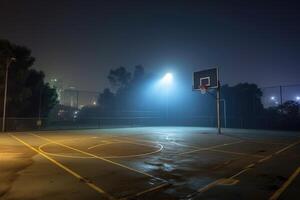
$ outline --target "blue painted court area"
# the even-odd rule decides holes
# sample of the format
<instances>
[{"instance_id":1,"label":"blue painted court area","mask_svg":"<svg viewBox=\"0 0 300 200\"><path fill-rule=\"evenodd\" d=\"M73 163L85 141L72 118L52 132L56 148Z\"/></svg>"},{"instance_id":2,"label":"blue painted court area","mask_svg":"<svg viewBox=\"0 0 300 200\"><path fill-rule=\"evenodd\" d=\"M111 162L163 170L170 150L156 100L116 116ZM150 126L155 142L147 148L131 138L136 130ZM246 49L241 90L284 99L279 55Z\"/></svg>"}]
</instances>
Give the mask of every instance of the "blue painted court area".
<instances>
[{"instance_id":1,"label":"blue painted court area","mask_svg":"<svg viewBox=\"0 0 300 200\"><path fill-rule=\"evenodd\" d=\"M0 197L5 200L14 199L155 199L270 199L299 199L300 195L297 189L300 185L299 178L300 168L300 134L295 132L283 132L256 130L225 129L221 135L217 134L215 129L194 127L141 127L137 128L128 128L58 131L11 133L0 136L0 156L1 160L0 173Z\"/></svg>"}]
</instances>

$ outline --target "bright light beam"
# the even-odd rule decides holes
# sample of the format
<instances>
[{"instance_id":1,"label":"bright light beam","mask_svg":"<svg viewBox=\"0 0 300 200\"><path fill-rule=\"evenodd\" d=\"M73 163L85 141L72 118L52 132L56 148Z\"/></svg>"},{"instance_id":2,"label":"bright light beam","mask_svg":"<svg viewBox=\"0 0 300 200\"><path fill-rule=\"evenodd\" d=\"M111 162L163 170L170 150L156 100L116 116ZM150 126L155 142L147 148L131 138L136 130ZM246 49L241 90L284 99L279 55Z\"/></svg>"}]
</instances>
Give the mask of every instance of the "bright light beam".
<instances>
[{"instance_id":1,"label":"bright light beam","mask_svg":"<svg viewBox=\"0 0 300 200\"><path fill-rule=\"evenodd\" d=\"M167 86L171 84L173 80L173 75L171 73L167 73L161 80L161 83L166 86Z\"/></svg>"}]
</instances>

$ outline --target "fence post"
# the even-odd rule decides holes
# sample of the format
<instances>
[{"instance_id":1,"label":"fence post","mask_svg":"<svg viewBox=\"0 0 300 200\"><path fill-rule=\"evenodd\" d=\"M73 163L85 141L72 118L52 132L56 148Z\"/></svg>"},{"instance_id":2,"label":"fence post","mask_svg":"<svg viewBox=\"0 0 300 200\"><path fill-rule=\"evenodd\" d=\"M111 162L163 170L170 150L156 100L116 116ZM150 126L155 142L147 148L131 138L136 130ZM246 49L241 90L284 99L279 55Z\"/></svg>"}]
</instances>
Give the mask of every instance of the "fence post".
<instances>
[{"instance_id":1,"label":"fence post","mask_svg":"<svg viewBox=\"0 0 300 200\"><path fill-rule=\"evenodd\" d=\"M281 85L279 86L280 92L280 105L284 104L283 103L282 92L282 86Z\"/></svg>"},{"instance_id":2,"label":"fence post","mask_svg":"<svg viewBox=\"0 0 300 200\"><path fill-rule=\"evenodd\" d=\"M78 103L79 99L79 90L77 90L76 95L76 105L77 111L79 108L79 101Z\"/></svg>"}]
</instances>

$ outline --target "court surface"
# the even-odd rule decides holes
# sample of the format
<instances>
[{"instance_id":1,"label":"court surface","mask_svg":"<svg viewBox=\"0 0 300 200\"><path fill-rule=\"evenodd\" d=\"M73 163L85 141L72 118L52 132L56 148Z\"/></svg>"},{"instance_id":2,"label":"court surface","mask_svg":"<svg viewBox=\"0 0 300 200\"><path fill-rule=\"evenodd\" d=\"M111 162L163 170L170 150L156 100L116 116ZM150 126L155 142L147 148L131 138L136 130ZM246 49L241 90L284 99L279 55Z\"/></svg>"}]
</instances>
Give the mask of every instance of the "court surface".
<instances>
[{"instance_id":1,"label":"court surface","mask_svg":"<svg viewBox=\"0 0 300 200\"><path fill-rule=\"evenodd\" d=\"M183 199L238 199L300 199L300 134L293 132L283 132L256 130L225 129L222 135L216 135L216 129L192 127L142 127L138 128L97 129L91 130L57 131L10 133L0 135L0 199L6 200L19 199L25 200L34 199L140 199L164 200Z\"/></svg>"}]
</instances>

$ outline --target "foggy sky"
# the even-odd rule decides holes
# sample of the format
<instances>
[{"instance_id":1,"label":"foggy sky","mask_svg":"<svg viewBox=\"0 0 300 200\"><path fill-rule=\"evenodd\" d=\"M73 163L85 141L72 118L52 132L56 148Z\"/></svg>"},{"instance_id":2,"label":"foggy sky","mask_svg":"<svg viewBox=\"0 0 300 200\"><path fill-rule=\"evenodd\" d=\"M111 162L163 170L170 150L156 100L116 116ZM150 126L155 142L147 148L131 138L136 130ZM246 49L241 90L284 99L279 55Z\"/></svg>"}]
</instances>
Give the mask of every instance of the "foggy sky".
<instances>
[{"instance_id":1,"label":"foggy sky","mask_svg":"<svg viewBox=\"0 0 300 200\"><path fill-rule=\"evenodd\" d=\"M220 67L222 83L234 84L240 82L253 82L263 86L294 84L299 83L300 65L300 43L299 39L300 31L300 22L299 6L297 1L176 1L85 1L76 0L72 1L62 0L58 1L52 0L35 1L1 0L0 5L0 38L29 47L37 60L34 67L45 71L47 78L54 77L62 79L65 86L74 86L80 89L99 91L108 86L106 77L110 69L121 66L130 67L141 63L149 72L158 73L170 70L186 79L190 79L192 71L216 65Z\"/></svg>"}]
</instances>

